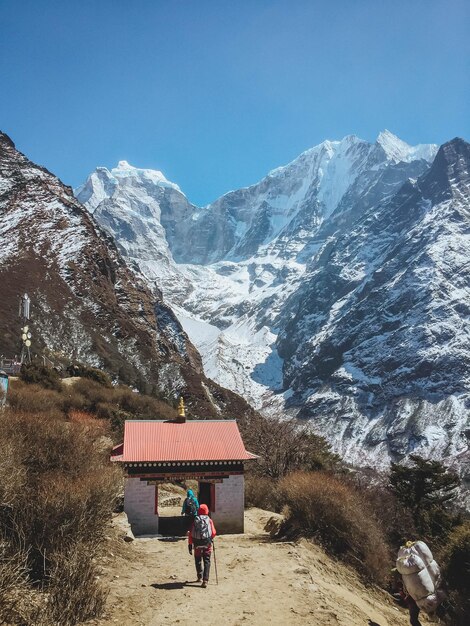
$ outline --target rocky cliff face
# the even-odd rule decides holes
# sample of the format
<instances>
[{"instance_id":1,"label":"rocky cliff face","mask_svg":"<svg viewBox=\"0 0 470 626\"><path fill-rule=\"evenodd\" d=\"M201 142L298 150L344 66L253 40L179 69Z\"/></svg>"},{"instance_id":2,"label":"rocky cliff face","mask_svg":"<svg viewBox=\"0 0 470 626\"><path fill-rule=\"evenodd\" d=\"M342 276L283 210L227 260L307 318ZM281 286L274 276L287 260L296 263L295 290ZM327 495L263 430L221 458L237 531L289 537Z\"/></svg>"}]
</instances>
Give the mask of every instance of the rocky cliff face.
<instances>
[{"instance_id":1,"label":"rocky cliff face","mask_svg":"<svg viewBox=\"0 0 470 626\"><path fill-rule=\"evenodd\" d=\"M468 201L467 143L456 140L442 147L431 167L438 147L430 145L409 146L385 130L373 145L352 136L312 148L288 165L275 170L256 185L229 193L205 208L194 207L177 188L167 181L157 190L142 179L142 171L131 167L132 196L150 211L151 229L134 209L126 187L112 169L116 184L103 194L79 195L151 285L158 284L202 354L205 371L265 411L287 411L311 420L350 461L380 465L414 451L426 454L458 456L466 450L465 431L469 428L467 399L468 329L467 310L469 294L463 262L468 252ZM117 213L127 226L122 230L113 222ZM155 262L157 248L166 259L164 264ZM100 218L100 211L111 206L109 217ZM150 194L158 199L157 206L144 198Z\"/></svg>"},{"instance_id":2,"label":"rocky cliff face","mask_svg":"<svg viewBox=\"0 0 470 626\"><path fill-rule=\"evenodd\" d=\"M468 365L470 361L470 280L467 267L470 254L469 144L457 139L441 147L430 169L415 181L407 181L391 199L372 206L357 219L347 237L340 233L332 235L309 264L301 287L286 303L283 329L278 341L278 349L284 360L284 383L291 393L288 404L299 409L299 416L312 419L346 457L355 461L396 459L412 452L440 457L457 456L467 450L470 406Z\"/></svg>"},{"instance_id":3,"label":"rocky cliff face","mask_svg":"<svg viewBox=\"0 0 470 626\"><path fill-rule=\"evenodd\" d=\"M158 291L151 292L145 282L128 267L110 237L98 226L89 213L75 198L71 189L65 186L51 173L28 160L5 134L0 133L0 278L2 309L0 317L0 353L9 356L18 351L19 323L17 316L19 296L27 291L32 300L33 349L44 351L54 360L76 359L104 369L122 381L146 390L171 395L188 392L193 409L200 414L208 416L248 410L246 403L205 378L199 356L171 310L164 303Z\"/></svg>"},{"instance_id":4,"label":"rocky cliff face","mask_svg":"<svg viewBox=\"0 0 470 626\"><path fill-rule=\"evenodd\" d=\"M227 194L207 207L200 209L191 205L175 185L166 181L161 173L131 167L127 164L109 171L99 167L76 193L100 223L114 238L126 257L138 267L150 285L158 285L202 354L206 373L228 388L238 391L258 408L273 403L272 391L282 389L282 363L275 345L278 328L277 318L282 311L286 300L300 283L308 261L332 232L342 229L346 232L355 217L375 202L392 195L410 175L416 177L429 167L427 160L435 154L435 146L411 147L385 131L373 145L353 136L335 142L327 141L307 151L291 163L272 172L256 185ZM209 258L216 261L203 265Z\"/></svg>"}]
</instances>

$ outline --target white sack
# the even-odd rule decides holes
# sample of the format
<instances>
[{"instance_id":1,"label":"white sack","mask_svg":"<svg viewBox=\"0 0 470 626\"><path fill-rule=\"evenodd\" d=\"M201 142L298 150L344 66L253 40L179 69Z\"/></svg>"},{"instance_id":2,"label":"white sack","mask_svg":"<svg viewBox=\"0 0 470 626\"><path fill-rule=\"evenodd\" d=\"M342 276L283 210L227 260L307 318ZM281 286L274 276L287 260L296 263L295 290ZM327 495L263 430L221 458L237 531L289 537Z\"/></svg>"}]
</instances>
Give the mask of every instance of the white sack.
<instances>
[{"instance_id":1,"label":"white sack","mask_svg":"<svg viewBox=\"0 0 470 626\"><path fill-rule=\"evenodd\" d=\"M445 597L445 593L439 588L441 581L440 569L437 563L433 558L432 552L427 545L423 541L418 541L406 546L402 546L398 553L398 558L396 564L397 569L402 576L404 585L408 593L415 601L419 608L429 613L433 613Z\"/></svg>"},{"instance_id":2,"label":"white sack","mask_svg":"<svg viewBox=\"0 0 470 626\"><path fill-rule=\"evenodd\" d=\"M436 561L434 560L429 563L426 567L430 574L433 580L435 586L437 589L440 585L441 581L441 576L440 569Z\"/></svg>"},{"instance_id":3,"label":"white sack","mask_svg":"<svg viewBox=\"0 0 470 626\"><path fill-rule=\"evenodd\" d=\"M436 593L430 595L416 602L419 608L423 610L428 613L434 613L438 607L446 597L445 593L441 590L437 590Z\"/></svg>"},{"instance_id":4,"label":"white sack","mask_svg":"<svg viewBox=\"0 0 470 626\"><path fill-rule=\"evenodd\" d=\"M434 561L432 553L430 549L425 542L421 541L416 541L412 547L419 555L425 563L427 565Z\"/></svg>"},{"instance_id":5,"label":"white sack","mask_svg":"<svg viewBox=\"0 0 470 626\"><path fill-rule=\"evenodd\" d=\"M396 567L399 573L403 575L407 575L417 573L426 568L425 564L419 555L415 553L411 553L407 556L402 556L397 559L396 563Z\"/></svg>"},{"instance_id":6,"label":"white sack","mask_svg":"<svg viewBox=\"0 0 470 626\"><path fill-rule=\"evenodd\" d=\"M433 556L431 551L427 545L422 541L417 541L407 546L401 546L398 553L398 558L408 556L412 554L417 554L423 560L426 565L433 561Z\"/></svg>"},{"instance_id":7,"label":"white sack","mask_svg":"<svg viewBox=\"0 0 470 626\"><path fill-rule=\"evenodd\" d=\"M435 593L435 585L429 572L425 567L420 571L403 575L403 582L409 594L417 602Z\"/></svg>"}]
</instances>

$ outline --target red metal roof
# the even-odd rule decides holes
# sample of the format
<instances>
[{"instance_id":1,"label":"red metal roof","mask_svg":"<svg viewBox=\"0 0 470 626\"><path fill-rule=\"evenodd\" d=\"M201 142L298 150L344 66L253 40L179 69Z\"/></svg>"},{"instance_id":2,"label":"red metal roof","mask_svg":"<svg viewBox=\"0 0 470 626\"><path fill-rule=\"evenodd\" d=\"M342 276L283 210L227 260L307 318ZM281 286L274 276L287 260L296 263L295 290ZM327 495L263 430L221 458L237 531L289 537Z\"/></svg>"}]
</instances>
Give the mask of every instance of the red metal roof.
<instances>
[{"instance_id":1,"label":"red metal roof","mask_svg":"<svg viewBox=\"0 0 470 626\"><path fill-rule=\"evenodd\" d=\"M114 460L125 462L166 461L202 461L225 460L245 460L258 457L246 451L236 422L227 420L214 421L208 420L201 421L191 420L182 423L148 420L144 421L132 420L125 423L123 451L117 450Z\"/></svg>"}]
</instances>

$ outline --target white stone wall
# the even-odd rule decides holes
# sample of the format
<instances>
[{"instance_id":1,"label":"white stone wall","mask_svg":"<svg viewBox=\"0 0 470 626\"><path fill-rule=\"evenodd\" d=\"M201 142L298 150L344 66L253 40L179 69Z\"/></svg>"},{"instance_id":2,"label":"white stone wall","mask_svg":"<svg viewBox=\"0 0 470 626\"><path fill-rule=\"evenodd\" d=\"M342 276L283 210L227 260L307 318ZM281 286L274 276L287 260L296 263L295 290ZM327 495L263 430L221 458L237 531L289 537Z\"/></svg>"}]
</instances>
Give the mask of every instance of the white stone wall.
<instances>
[{"instance_id":1,"label":"white stone wall","mask_svg":"<svg viewBox=\"0 0 470 626\"><path fill-rule=\"evenodd\" d=\"M215 488L215 510L211 515L218 533L244 533L244 475L233 475L227 478L224 478L222 483L216 483Z\"/></svg>"},{"instance_id":2,"label":"white stone wall","mask_svg":"<svg viewBox=\"0 0 470 626\"><path fill-rule=\"evenodd\" d=\"M131 525L132 531L135 535L154 534L158 534L158 517L155 513L155 485L147 485L147 481L141 481L139 478L129 477L126 480L124 496L124 510Z\"/></svg>"}]
</instances>

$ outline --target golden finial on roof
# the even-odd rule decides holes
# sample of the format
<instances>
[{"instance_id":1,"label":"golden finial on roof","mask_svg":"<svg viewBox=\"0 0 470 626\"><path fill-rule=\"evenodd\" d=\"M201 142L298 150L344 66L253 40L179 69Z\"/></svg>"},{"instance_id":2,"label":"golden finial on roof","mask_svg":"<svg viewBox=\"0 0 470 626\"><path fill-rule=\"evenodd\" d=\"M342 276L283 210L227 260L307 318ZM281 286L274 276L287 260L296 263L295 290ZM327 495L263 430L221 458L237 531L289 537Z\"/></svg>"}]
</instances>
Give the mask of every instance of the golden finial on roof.
<instances>
[{"instance_id":1,"label":"golden finial on roof","mask_svg":"<svg viewBox=\"0 0 470 626\"><path fill-rule=\"evenodd\" d=\"M185 407L183 397L180 397L180 399L178 407L178 416L181 417L185 417Z\"/></svg>"}]
</instances>

